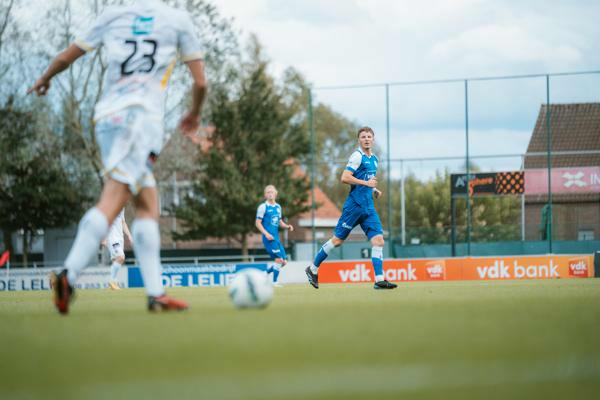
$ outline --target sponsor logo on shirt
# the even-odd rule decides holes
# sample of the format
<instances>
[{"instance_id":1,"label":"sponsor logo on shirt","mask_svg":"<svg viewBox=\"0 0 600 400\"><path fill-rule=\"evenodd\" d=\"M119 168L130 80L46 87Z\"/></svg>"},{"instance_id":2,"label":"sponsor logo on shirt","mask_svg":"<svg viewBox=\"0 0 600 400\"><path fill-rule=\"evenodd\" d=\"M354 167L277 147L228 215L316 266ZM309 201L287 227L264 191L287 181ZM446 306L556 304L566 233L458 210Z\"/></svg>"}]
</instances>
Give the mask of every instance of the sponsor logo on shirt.
<instances>
[{"instance_id":1,"label":"sponsor logo on shirt","mask_svg":"<svg viewBox=\"0 0 600 400\"><path fill-rule=\"evenodd\" d=\"M147 35L152 33L154 21L154 17L147 17L139 16L135 18L132 28L133 35Z\"/></svg>"}]
</instances>

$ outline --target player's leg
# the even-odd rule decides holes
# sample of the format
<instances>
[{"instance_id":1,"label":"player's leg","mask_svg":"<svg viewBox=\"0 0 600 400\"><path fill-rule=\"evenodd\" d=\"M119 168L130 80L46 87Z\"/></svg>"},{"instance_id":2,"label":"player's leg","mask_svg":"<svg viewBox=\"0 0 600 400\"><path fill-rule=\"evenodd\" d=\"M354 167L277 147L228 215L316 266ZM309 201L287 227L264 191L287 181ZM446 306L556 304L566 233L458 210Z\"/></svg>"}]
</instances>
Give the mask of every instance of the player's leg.
<instances>
[{"instance_id":1,"label":"player's leg","mask_svg":"<svg viewBox=\"0 0 600 400\"><path fill-rule=\"evenodd\" d=\"M330 253L333 249L342 245L346 237L342 238L335 236L339 233L336 227L336 234L330 238L327 242L325 242L318 252L313 262L310 266L311 271L315 274L318 274L318 269L323 261L328 257Z\"/></svg>"},{"instance_id":2,"label":"player's leg","mask_svg":"<svg viewBox=\"0 0 600 400\"><path fill-rule=\"evenodd\" d=\"M372 263L375 276L375 280L374 289L392 289L398 286L385 280L383 266L383 251L385 243L383 235L383 231L380 219L376 212L372 211L361 223L361 227L366 234L372 246L371 257L372 255Z\"/></svg>"},{"instance_id":3,"label":"player's leg","mask_svg":"<svg viewBox=\"0 0 600 400\"><path fill-rule=\"evenodd\" d=\"M271 274L275 275L275 267L279 258L280 260L279 250L279 246L276 246L276 241L267 239L263 236L262 240L265 250L270 257L273 262L268 264L266 271L267 275ZM279 271L279 269L276 270Z\"/></svg>"},{"instance_id":4,"label":"player's leg","mask_svg":"<svg viewBox=\"0 0 600 400\"><path fill-rule=\"evenodd\" d=\"M312 264L306 269L311 271L310 272L306 271L309 278L309 282L315 286L311 280L311 275L317 276L318 272L318 269L323 261L327 258L332 250L337 247L341 246L352 230L361 221L362 212L362 208L357 206L350 205L344 207L343 211L334 231L334 235L326 242L323 245L318 252Z\"/></svg>"},{"instance_id":5,"label":"player's leg","mask_svg":"<svg viewBox=\"0 0 600 400\"><path fill-rule=\"evenodd\" d=\"M337 237L338 231L336 227L336 234L325 243L321 248L317 254L312 264L308 266L305 270L308 280L309 284L315 288L315 289L319 289L318 280L318 270L322 262L326 259L333 248L338 247L342 245L346 237L343 238ZM338 226L339 226L341 222L338 222Z\"/></svg>"},{"instance_id":6,"label":"player's leg","mask_svg":"<svg viewBox=\"0 0 600 400\"><path fill-rule=\"evenodd\" d=\"M75 240L65 261L65 269L58 274L53 274L51 280L54 293L54 302L60 313L68 313L68 305L73 292L73 287L81 270L89 264L96 253L99 245L103 238L107 235L109 226L131 196L127 185L108 178L104 186L98 203L92 208L88 210L80 221Z\"/></svg>"},{"instance_id":7,"label":"player's leg","mask_svg":"<svg viewBox=\"0 0 600 400\"><path fill-rule=\"evenodd\" d=\"M88 265L94 255L96 254L99 244L108 232L109 226L131 196L127 185L109 178L105 184L98 202L96 206L87 211L79 223L77 235L74 243L65 262L65 266L68 271L68 279L71 284L74 284L81 270Z\"/></svg>"},{"instance_id":8,"label":"player's leg","mask_svg":"<svg viewBox=\"0 0 600 400\"><path fill-rule=\"evenodd\" d=\"M276 258L273 263L270 267L269 273L272 273L273 277L273 283L276 284L278 283L278 280L281 269L285 264L285 260L281 258Z\"/></svg>"},{"instance_id":9,"label":"player's leg","mask_svg":"<svg viewBox=\"0 0 600 400\"><path fill-rule=\"evenodd\" d=\"M371 255L373 267L375 275L375 282L384 281L383 266L383 249L385 244L384 240L383 235L377 235L372 237L370 241L372 246Z\"/></svg>"},{"instance_id":10,"label":"player's leg","mask_svg":"<svg viewBox=\"0 0 600 400\"><path fill-rule=\"evenodd\" d=\"M182 310L187 308L187 303L173 299L165 295L165 291L162 284L162 268L160 260L160 233L158 223L159 212L158 205L158 193L156 187L152 186L142 187L140 192L135 196L134 201L136 209L136 218L133 223L132 227L133 243L134 252L139 263L143 281L148 298L148 306L150 311L173 310Z\"/></svg>"},{"instance_id":11,"label":"player's leg","mask_svg":"<svg viewBox=\"0 0 600 400\"><path fill-rule=\"evenodd\" d=\"M123 245L120 241L115 243L111 244L111 259L112 261L110 269L110 278L109 285L110 289L115 290L119 290L120 288L117 282L118 273L121 267L125 262L125 258L123 250Z\"/></svg>"},{"instance_id":12,"label":"player's leg","mask_svg":"<svg viewBox=\"0 0 600 400\"><path fill-rule=\"evenodd\" d=\"M282 243L278 242L277 245L279 248L279 256L274 260L275 262L272 268L273 276L273 283L277 286L282 286L278 282L279 277L281 269L287 264L287 256L284 247Z\"/></svg>"}]
</instances>

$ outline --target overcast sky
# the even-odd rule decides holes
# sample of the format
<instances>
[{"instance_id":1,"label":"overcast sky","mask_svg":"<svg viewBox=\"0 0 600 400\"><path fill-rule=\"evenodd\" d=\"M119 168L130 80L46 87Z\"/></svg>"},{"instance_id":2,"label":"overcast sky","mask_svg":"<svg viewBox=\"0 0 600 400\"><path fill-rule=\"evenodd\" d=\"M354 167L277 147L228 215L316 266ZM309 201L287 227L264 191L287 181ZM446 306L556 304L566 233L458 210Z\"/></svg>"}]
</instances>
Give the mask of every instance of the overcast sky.
<instances>
[{"instance_id":1,"label":"overcast sky","mask_svg":"<svg viewBox=\"0 0 600 400\"><path fill-rule=\"evenodd\" d=\"M290 65L297 68L317 87L341 85L571 71L600 70L600 1L592 0L513 0L424 0L416 1L394 0L214 0L222 13L235 18L235 25L245 33L257 34L272 62L272 70L277 74ZM392 157L464 156L464 83L454 84L392 87L390 91L391 131ZM544 78L526 80L472 83L469 92L471 134L471 151L475 154L511 154L524 152L541 105L546 98ZM380 144L385 150L385 91L381 88L355 90L316 91L316 97L359 123L375 126ZM552 78L551 102L587 102L600 100L600 75L568 78ZM509 167L520 163L518 159L493 160L490 168L502 168L503 163Z\"/></svg>"},{"instance_id":2,"label":"overcast sky","mask_svg":"<svg viewBox=\"0 0 600 400\"><path fill-rule=\"evenodd\" d=\"M600 0L280 0L212 0L224 16L234 18L234 25L246 38L251 32L257 35L271 61L271 71L278 75L287 67L295 67L317 88L375 83L596 70L600 70ZM465 157L465 90L463 82L453 83L390 87L390 151L392 158L447 157ZM546 85L543 78L469 82L469 101L470 151L472 155L520 154L525 152L541 105L546 101ZM315 98L360 124L373 126L381 149L386 152L386 124L385 91L382 87L348 90L315 90ZM600 101L600 74L551 78L551 102L556 103ZM447 162L410 162L407 168L429 176L438 168L460 169L465 161ZM520 168L519 156L477 161L483 169L492 170Z\"/></svg>"}]
</instances>

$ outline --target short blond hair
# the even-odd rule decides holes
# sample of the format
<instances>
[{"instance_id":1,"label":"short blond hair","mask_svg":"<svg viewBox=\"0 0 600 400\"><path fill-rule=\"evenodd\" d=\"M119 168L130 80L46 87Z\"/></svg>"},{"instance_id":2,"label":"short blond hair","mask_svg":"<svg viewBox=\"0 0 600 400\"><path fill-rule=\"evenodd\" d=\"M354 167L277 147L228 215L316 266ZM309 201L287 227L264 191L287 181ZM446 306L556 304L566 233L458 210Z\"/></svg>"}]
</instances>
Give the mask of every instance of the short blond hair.
<instances>
[{"instance_id":1,"label":"short blond hair","mask_svg":"<svg viewBox=\"0 0 600 400\"><path fill-rule=\"evenodd\" d=\"M265 194L267 190L271 188L276 192L277 192L277 190L275 186L271 184L267 185L264 189Z\"/></svg>"}]
</instances>

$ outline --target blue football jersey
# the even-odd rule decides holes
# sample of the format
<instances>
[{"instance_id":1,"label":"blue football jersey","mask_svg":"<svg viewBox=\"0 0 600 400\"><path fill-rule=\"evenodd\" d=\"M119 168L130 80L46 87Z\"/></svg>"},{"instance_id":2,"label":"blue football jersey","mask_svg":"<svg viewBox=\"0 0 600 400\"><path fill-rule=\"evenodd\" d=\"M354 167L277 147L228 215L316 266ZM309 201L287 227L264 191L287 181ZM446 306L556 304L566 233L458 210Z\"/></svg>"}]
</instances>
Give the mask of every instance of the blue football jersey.
<instances>
[{"instance_id":1,"label":"blue football jersey","mask_svg":"<svg viewBox=\"0 0 600 400\"><path fill-rule=\"evenodd\" d=\"M278 236L279 232L279 225L282 218L282 210L280 205L276 203L272 205L266 202L264 202L258 207L257 212L256 219L262 220L262 226L273 236L275 240L279 240Z\"/></svg>"},{"instance_id":2,"label":"blue football jersey","mask_svg":"<svg viewBox=\"0 0 600 400\"><path fill-rule=\"evenodd\" d=\"M354 177L361 180L367 181L376 176L378 165L378 159L374 154L370 156L366 155L359 147L350 157L346 169L352 172ZM365 208L374 208L373 195L373 188L361 185L351 185L350 192L346 202L352 201Z\"/></svg>"}]
</instances>

